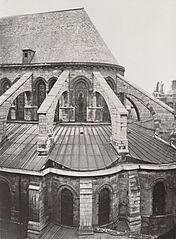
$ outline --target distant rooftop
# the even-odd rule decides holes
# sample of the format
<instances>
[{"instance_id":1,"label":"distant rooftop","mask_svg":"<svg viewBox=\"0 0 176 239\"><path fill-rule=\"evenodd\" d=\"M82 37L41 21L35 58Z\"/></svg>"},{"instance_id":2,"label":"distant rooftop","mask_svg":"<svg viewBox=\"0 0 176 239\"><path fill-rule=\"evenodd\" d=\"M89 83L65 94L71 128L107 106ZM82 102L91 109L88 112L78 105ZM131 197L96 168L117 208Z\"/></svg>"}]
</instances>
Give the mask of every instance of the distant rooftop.
<instances>
[{"instance_id":1,"label":"distant rooftop","mask_svg":"<svg viewBox=\"0 0 176 239\"><path fill-rule=\"evenodd\" d=\"M13 64L22 62L22 49L33 49L36 53L31 63L41 63L64 62L84 62L90 63L94 62L97 63L118 64L117 62L99 34L83 8L76 9L73 9L49 12L30 14L0 18L0 64Z\"/></svg>"}]
</instances>

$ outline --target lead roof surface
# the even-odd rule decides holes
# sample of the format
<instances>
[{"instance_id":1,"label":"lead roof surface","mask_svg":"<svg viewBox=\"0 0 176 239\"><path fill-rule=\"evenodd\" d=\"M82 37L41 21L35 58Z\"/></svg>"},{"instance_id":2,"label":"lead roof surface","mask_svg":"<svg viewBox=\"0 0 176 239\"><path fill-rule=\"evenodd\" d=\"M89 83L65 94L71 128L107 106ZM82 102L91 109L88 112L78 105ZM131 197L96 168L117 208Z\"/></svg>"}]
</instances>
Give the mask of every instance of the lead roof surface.
<instances>
[{"instance_id":1,"label":"lead roof surface","mask_svg":"<svg viewBox=\"0 0 176 239\"><path fill-rule=\"evenodd\" d=\"M57 132L57 139L48 156L37 156L37 148L38 124L27 124L11 123L7 125L7 130L8 140L1 144L0 145L0 167L7 168L30 170L38 171L41 170L49 159L57 164L62 166L67 169L81 171L99 170L104 168L111 167L114 163L118 163L118 154L110 144L111 126L107 125L57 125L55 129ZM176 149L156 139L151 135L142 130L140 130L138 126L134 126L130 125L128 130L129 152L128 159L133 159L133 162L137 162L157 164L164 164L176 162Z\"/></svg>"}]
</instances>

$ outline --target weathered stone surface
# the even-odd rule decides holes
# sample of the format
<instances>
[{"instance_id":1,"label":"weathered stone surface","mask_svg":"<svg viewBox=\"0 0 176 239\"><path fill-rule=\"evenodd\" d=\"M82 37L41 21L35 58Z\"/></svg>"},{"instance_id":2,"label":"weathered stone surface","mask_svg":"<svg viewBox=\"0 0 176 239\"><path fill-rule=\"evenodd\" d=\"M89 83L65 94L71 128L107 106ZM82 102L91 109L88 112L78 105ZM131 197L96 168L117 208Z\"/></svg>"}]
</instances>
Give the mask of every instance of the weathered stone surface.
<instances>
[{"instance_id":1,"label":"weathered stone surface","mask_svg":"<svg viewBox=\"0 0 176 239\"><path fill-rule=\"evenodd\" d=\"M24 92L30 91L31 93L32 89L32 82L31 84L32 77L32 73L25 73L18 81L1 96L0 97L0 141L1 143L6 136L6 123L9 110L14 101L17 97L19 95Z\"/></svg>"},{"instance_id":2,"label":"weathered stone surface","mask_svg":"<svg viewBox=\"0 0 176 239\"><path fill-rule=\"evenodd\" d=\"M93 234L92 219L92 180L90 179L86 179L82 178L81 180L80 178L80 220L79 233L80 235L84 235Z\"/></svg>"},{"instance_id":3,"label":"weathered stone surface","mask_svg":"<svg viewBox=\"0 0 176 239\"><path fill-rule=\"evenodd\" d=\"M104 98L108 106L111 118L112 128L112 143L119 153L124 153L128 152L127 128L127 112L125 108L118 98L115 94L102 76L100 72L94 72L94 91L96 91L100 93Z\"/></svg>"},{"instance_id":4,"label":"weathered stone surface","mask_svg":"<svg viewBox=\"0 0 176 239\"><path fill-rule=\"evenodd\" d=\"M157 99L139 87L129 81L121 75L117 73L117 77L118 93L123 92L128 97L132 99L138 108L139 112L141 115L141 119L143 120L151 117L153 120L155 132L157 134L164 138L164 139L169 140L170 133L173 131L174 124L175 120L174 115L174 109L173 109L161 101Z\"/></svg>"}]
</instances>

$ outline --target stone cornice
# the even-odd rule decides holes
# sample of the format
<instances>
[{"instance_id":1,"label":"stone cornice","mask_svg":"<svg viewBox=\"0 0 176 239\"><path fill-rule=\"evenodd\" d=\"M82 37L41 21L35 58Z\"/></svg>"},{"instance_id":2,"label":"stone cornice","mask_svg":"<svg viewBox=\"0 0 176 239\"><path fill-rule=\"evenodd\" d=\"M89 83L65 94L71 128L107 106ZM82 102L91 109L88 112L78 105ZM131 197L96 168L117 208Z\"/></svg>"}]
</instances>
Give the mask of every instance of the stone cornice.
<instances>
[{"instance_id":1,"label":"stone cornice","mask_svg":"<svg viewBox=\"0 0 176 239\"><path fill-rule=\"evenodd\" d=\"M105 63L91 62L53 62L49 63L38 63L22 64L18 63L10 64L0 64L0 69L9 68L22 68L22 69L26 68L27 69L36 68L40 67L38 68L53 67L51 68L60 67L64 67L64 69L68 67L69 68L71 67L76 68L80 67L91 68L107 68L111 70L119 70L123 72L125 72L125 68L123 66L119 65Z\"/></svg>"},{"instance_id":2,"label":"stone cornice","mask_svg":"<svg viewBox=\"0 0 176 239\"><path fill-rule=\"evenodd\" d=\"M176 163L166 164L134 164L130 163L132 164L121 164L116 166L112 168L95 171L88 171L84 172L69 170L58 169L50 168L45 169L42 171L35 171L20 169L4 168L0 167L0 172L12 173L25 175L38 176L42 177L45 176L50 173L62 176L75 177L75 178L88 177L100 177L109 176L124 171L143 170L156 171L175 170L176 170Z\"/></svg>"}]
</instances>

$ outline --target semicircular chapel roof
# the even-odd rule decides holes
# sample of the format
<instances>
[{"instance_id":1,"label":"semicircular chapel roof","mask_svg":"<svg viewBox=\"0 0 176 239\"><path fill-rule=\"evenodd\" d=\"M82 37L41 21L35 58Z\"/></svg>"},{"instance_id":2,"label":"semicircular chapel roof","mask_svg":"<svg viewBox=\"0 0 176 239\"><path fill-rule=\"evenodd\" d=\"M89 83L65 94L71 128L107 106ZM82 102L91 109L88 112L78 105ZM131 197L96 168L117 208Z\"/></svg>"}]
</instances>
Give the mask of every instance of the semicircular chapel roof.
<instances>
[{"instance_id":1,"label":"semicircular chapel roof","mask_svg":"<svg viewBox=\"0 0 176 239\"><path fill-rule=\"evenodd\" d=\"M24 15L8 17L0 19L0 64L5 64L22 63L22 49L30 49L36 51L32 63L70 62L91 62L113 64L118 64L116 60L108 48L83 8L59 11Z\"/></svg>"}]
</instances>

